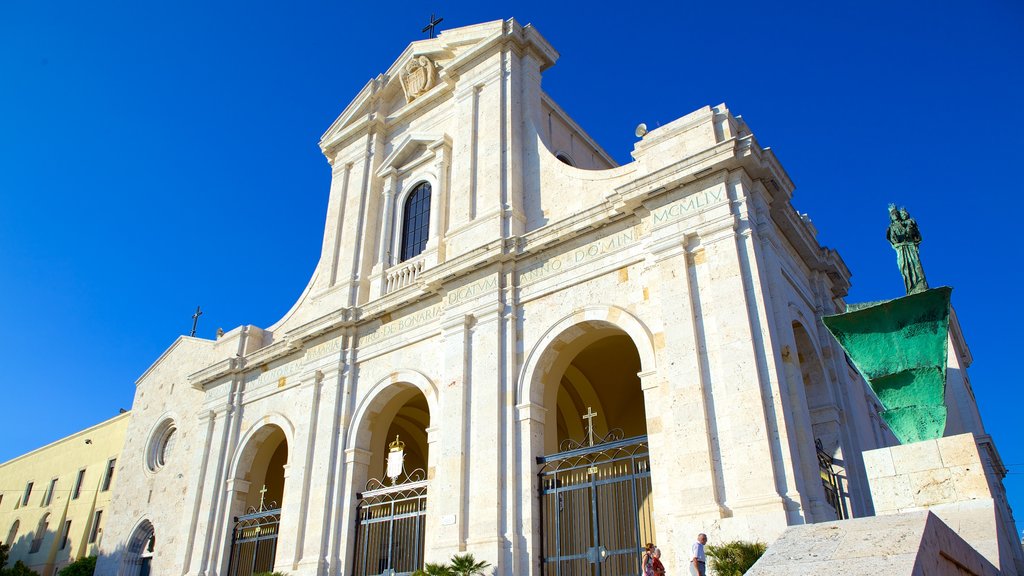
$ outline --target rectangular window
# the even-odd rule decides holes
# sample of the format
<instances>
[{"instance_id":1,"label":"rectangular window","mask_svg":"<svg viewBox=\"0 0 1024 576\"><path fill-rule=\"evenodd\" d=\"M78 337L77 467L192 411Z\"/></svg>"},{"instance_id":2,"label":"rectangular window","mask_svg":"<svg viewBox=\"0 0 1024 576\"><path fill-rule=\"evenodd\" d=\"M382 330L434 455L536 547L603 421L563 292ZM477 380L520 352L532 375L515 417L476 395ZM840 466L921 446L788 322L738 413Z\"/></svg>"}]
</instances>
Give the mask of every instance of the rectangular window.
<instances>
[{"instance_id":1,"label":"rectangular window","mask_svg":"<svg viewBox=\"0 0 1024 576\"><path fill-rule=\"evenodd\" d=\"M71 525L71 520L67 520L64 525L63 532L61 539L61 543L60 550L65 550L69 542L70 529Z\"/></svg>"},{"instance_id":2,"label":"rectangular window","mask_svg":"<svg viewBox=\"0 0 1024 576\"><path fill-rule=\"evenodd\" d=\"M72 492L71 499L78 499L80 495L80 492L83 481L84 481L85 470L83 467L78 473Z\"/></svg>"},{"instance_id":3,"label":"rectangular window","mask_svg":"<svg viewBox=\"0 0 1024 576\"><path fill-rule=\"evenodd\" d=\"M33 487L33 482L29 482L26 487L23 498L21 504L23 506L27 506L28 504Z\"/></svg>"},{"instance_id":4,"label":"rectangular window","mask_svg":"<svg viewBox=\"0 0 1024 576\"><path fill-rule=\"evenodd\" d=\"M42 506L49 506L52 500L58 478L53 478L50 483L44 495Z\"/></svg>"},{"instance_id":5,"label":"rectangular window","mask_svg":"<svg viewBox=\"0 0 1024 576\"><path fill-rule=\"evenodd\" d=\"M105 491L109 490L113 477L116 459L109 459L105 475L103 481L101 491Z\"/></svg>"},{"instance_id":6,"label":"rectangular window","mask_svg":"<svg viewBox=\"0 0 1024 576\"><path fill-rule=\"evenodd\" d=\"M94 515L91 529L88 542L91 544L96 542L98 536L100 531L100 524L102 516L102 510L97 510Z\"/></svg>"}]
</instances>

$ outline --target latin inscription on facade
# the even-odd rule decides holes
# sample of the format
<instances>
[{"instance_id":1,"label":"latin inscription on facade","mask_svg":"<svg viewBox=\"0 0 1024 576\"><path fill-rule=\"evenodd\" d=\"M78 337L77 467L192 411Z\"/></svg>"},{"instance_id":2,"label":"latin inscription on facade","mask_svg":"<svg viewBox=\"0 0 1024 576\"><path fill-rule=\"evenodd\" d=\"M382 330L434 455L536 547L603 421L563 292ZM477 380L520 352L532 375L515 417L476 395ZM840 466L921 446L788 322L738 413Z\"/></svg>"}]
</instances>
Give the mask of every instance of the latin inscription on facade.
<instances>
[{"instance_id":1,"label":"latin inscription on facade","mask_svg":"<svg viewBox=\"0 0 1024 576\"><path fill-rule=\"evenodd\" d=\"M307 349L301 359L297 359L270 369L252 372L245 377L246 384L250 386L260 386L269 382L275 382L279 388L285 386L289 377L301 372L309 362L323 358L331 354L339 354L342 349L342 338L338 337Z\"/></svg>"},{"instance_id":2,"label":"latin inscription on facade","mask_svg":"<svg viewBox=\"0 0 1024 576\"><path fill-rule=\"evenodd\" d=\"M359 346L369 345L391 336L423 325L442 316L444 309L442 305L438 303L396 320L384 323L359 337Z\"/></svg>"},{"instance_id":3,"label":"latin inscription on facade","mask_svg":"<svg viewBox=\"0 0 1024 576\"><path fill-rule=\"evenodd\" d=\"M600 257L620 250L636 244L641 237L638 227L632 227L609 237L595 241L575 249L553 257L532 266L520 275L520 286L525 286L557 272L570 269L588 262Z\"/></svg>"},{"instance_id":4,"label":"latin inscription on facade","mask_svg":"<svg viewBox=\"0 0 1024 576\"><path fill-rule=\"evenodd\" d=\"M725 188L720 186L714 189L694 193L652 212L652 225L655 227L681 218L723 201L726 197Z\"/></svg>"}]
</instances>

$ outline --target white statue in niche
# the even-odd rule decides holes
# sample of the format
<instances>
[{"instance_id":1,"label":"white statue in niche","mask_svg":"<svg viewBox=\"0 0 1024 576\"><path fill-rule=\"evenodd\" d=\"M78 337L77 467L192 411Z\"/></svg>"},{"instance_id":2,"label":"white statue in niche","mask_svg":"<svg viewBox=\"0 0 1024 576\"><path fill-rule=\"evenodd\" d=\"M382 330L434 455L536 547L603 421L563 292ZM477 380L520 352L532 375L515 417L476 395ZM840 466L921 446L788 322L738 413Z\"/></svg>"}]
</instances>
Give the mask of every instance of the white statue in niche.
<instances>
[{"instance_id":1,"label":"white statue in niche","mask_svg":"<svg viewBox=\"0 0 1024 576\"><path fill-rule=\"evenodd\" d=\"M400 80L408 103L433 88L436 84L436 71L433 62L425 56L413 57L405 66L404 69L400 74Z\"/></svg>"}]
</instances>

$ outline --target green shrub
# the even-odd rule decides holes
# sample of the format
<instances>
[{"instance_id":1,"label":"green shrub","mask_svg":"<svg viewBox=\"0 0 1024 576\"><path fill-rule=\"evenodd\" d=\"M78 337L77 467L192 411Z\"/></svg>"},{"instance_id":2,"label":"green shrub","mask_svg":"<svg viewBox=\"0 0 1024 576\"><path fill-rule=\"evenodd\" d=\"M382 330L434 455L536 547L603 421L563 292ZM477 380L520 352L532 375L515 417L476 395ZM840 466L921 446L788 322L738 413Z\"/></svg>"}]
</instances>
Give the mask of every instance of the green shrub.
<instances>
[{"instance_id":1,"label":"green shrub","mask_svg":"<svg viewBox=\"0 0 1024 576\"><path fill-rule=\"evenodd\" d=\"M706 553L709 558L710 567L716 576L741 576L750 569L766 550L766 544L759 542L734 541L715 546L711 545L706 545Z\"/></svg>"},{"instance_id":2,"label":"green shrub","mask_svg":"<svg viewBox=\"0 0 1024 576\"><path fill-rule=\"evenodd\" d=\"M427 563L423 568L413 572L411 576L476 576L485 574L483 571L490 567L489 563L485 561L476 562L475 557L471 554L454 555L451 560L451 564L439 564Z\"/></svg>"},{"instance_id":3,"label":"green shrub","mask_svg":"<svg viewBox=\"0 0 1024 576\"><path fill-rule=\"evenodd\" d=\"M92 556L82 558L70 564L59 571L58 576L91 576L94 574L97 558L98 557Z\"/></svg>"},{"instance_id":4,"label":"green shrub","mask_svg":"<svg viewBox=\"0 0 1024 576\"><path fill-rule=\"evenodd\" d=\"M454 574L449 566L445 564L441 564L427 563L424 568L413 572L413 576L453 576Z\"/></svg>"},{"instance_id":5,"label":"green shrub","mask_svg":"<svg viewBox=\"0 0 1024 576\"><path fill-rule=\"evenodd\" d=\"M0 576L41 576L36 572L28 568L21 560L18 560L13 567L0 570Z\"/></svg>"}]
</instances>

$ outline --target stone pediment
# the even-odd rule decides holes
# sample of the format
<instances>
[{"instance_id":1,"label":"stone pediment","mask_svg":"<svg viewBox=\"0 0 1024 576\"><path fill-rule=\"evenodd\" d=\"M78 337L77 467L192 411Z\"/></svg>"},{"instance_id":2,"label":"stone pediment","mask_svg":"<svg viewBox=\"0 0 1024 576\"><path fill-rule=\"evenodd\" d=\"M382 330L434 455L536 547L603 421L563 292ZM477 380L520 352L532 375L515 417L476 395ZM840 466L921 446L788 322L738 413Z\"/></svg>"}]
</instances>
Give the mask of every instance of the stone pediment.
<instances>
[{"instance_id":1,"label":"stone pediment","mask_svg":"<svg viewBox=\"0 0 1024 576\"><path fill-rule=\"evenodd\" d=\"M411 134L403 139L383 161L377 175L382 176L389 171L393 170L403 172L412 168L426 158L433 157L435 148L446 143L450 146L450 136L435 134Z\"/></svg>"},{"instance_id":2,"label":"stone pediment","mask_svg":"<svg viewBox=\"0 0 1024 576\"><path fill-rule=\"evenodd\" d=\"M506 42L529 43L540 54L545 68L553 64L559 55L529 26L523 27L513 20L498 20L478 25L443 31L435 38L411 42L385 73L369 81L323 135L320 142L321 150L332 159L332 150L370 125L387 124L389 120L403 116L408 109L417 108L437 99L433 97L452 89L463 67L476 61L482 54L498 49Z\"/></svg>"}]
</instances>

